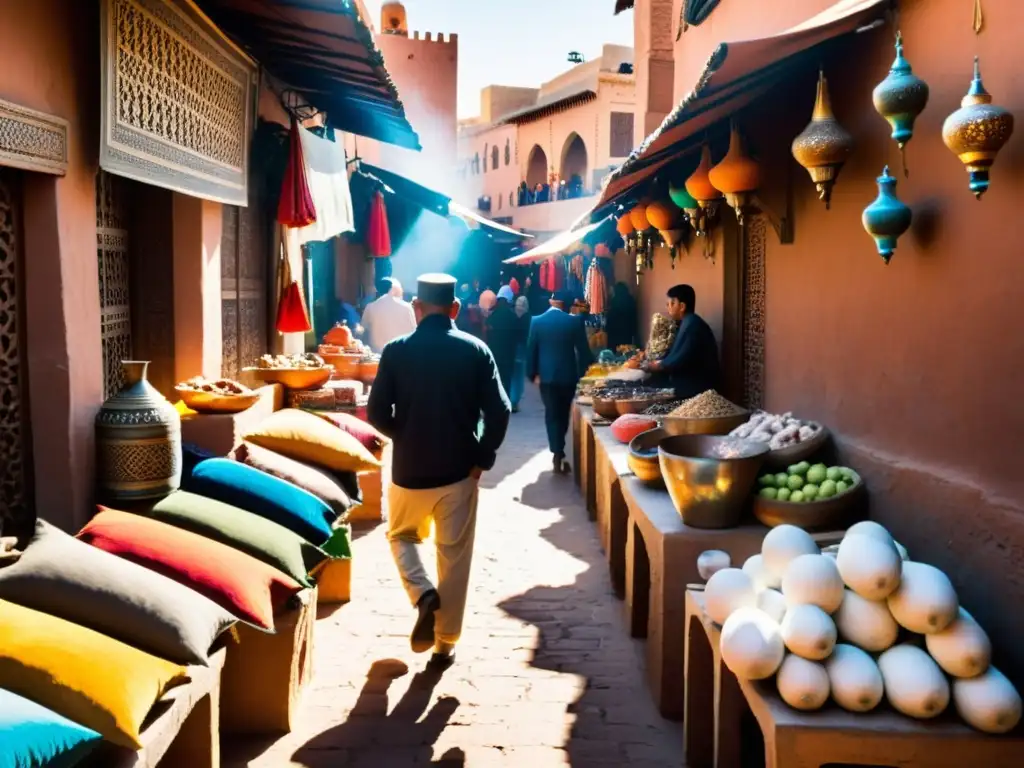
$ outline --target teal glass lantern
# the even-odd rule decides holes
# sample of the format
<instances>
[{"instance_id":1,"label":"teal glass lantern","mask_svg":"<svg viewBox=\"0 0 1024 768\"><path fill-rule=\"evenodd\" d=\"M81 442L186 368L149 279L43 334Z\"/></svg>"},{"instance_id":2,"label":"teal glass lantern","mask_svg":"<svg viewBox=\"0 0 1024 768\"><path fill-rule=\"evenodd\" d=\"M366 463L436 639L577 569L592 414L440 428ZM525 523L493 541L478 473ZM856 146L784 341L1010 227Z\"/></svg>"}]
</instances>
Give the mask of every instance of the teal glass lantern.
<instances>
[{"instance_id":1,"label":"teal glass lantern","mask_svg":"<svg viewBox=\"0 0 1024 768\"><path fill-rule=\"evenodd\" d=\"M701 212L699 203L690 193L684 185L669 185L669 196L675 206L683 210L687 217L687 221L697 230Z\"/></svg>"},{"instance_id":2,"label":"teal glass lantern","mask_svg":"<svg viewBox=\"0 0 1024 768\"><path fill-rule=\"evenodd\" d=\"M902 37L898 32L896 39L896 57L886 78L876 86L873 92L873 102L876 110L892 127L892 137L898 144L901 151L913 136L914 123L917 117L926 107L929 95L928 85L913 73L910 64L904 56Z\"/></svg>"},{"instance_id":3,"label":"teal glass lantern","mask_svg":"<svg viewBox=\"0 0 1024 768\"><path fill-rule=\"evenodd\" d=\"M898 238L906 232L912 222L912 210L896 197L896 180L890 173L887 165L877 180L879 195L862 213L862 221L864 228L875 241L878 251L885 263L889 263L896 247Z\"/></svg>"}]
</instances>

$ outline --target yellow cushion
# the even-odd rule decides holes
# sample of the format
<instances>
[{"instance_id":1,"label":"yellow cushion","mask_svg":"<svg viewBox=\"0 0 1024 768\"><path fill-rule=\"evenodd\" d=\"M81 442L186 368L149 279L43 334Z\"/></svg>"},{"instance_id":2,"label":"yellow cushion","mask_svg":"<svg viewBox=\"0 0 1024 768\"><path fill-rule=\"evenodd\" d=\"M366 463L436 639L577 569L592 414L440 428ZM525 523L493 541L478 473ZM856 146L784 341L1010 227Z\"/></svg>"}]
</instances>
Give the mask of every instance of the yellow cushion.
<instances>
[{"instance_id":1,"label":"yellow cushion","mask_svg":"<svg viewBox=\"0 0 1024 768\"><path fill-rule=\"evenodd\" d=\"M364 472L378 469L382 464L355 437L331 423L310 413L295 409L284 409L274 413L243 436L244 440L294 459L339 472Z\"/></svg>"},{"instance_id":2,"label":"yellow cushion","mask_svg":"<svg viewBox=\"0 0 1024 768\"><path fill-rule=\"evenodd\" d=\"M0 687L25 697L71 720L99 732L106 740L131 749L140 749L140 728L153 705L169 688L188 680L186 668L153 656L87 628L0 599Z\"/></svg>"}]
</instances>

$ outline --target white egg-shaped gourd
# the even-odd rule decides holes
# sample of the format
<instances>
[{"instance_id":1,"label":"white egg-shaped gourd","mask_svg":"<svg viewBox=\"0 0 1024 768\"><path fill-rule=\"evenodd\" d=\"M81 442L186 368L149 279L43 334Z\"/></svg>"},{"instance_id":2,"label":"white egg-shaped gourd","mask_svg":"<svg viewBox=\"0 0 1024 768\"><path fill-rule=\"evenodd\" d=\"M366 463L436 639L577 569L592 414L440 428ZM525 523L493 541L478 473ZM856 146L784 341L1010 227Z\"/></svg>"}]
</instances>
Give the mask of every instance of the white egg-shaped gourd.
<instances>
[{"instance_id":1,"label":"white egg-shaped gourd","mask_svg":"<svg viewBox=\"0 0 1024 768\"><path fill-rule=\"evenodd\" d=\"M759 592L757 598L757 607L768 615L778 623L782 622L786 613L787 608L784 596L777 589L766 588Z\"/></svg>"},{"instance_id":2,"label":"white egg-shaped gourd","mask_svg":"<svg viewBox=\"0 0 1024 768\"><path fill-rule=\"evenodd\" d=\"M893 544L894 540L891 534L885 527L878 523L870 520L865 520L855 524L846 530L845 537L856 535L865 535L878 541Z\"/></svg>"},{"instance_id":3,"label":"white egg-shaped gourd","mask_svg":"<svg viewBox=\"0 0 1024 768\"><path fill-rule=\"evenodd\" d=\"M788 606L807 604L816 605L830 615L839 607L843 599L844 587L835 560L827 556L819 554L805 554L794 558L789 564L783 577L782 590Z\"/></svg>"},{"instance_id":4,"label":"white egg-shaped gourd","mask_svg":"<svg viewBox=\"0 0 1024 768\"><path fill-rule=\"evenodd\" d=\"M832 652L837 639L837 628L831 617L817 605L801 604L788 607L780 627L783 641L790 652L808 660L821 660L827 658Z\"/></svg>"},{"instance_id":5,"label":"white egg-shaped gourd","mask_svg":"<svg viewBox=\"0 0 1024 768\"><path fill-rule=\"evenodd\" d=\"M740 608L732 613L722 627L720 646L723 663L740 679L758 680L770 677L778 670L785 654L785 650L778 624L762 611L755 608Z\"/></svg>"},{"instance_id":6,"label":"white egg-shaped gourd","mask_svg":"<svg viewBox=\"0 0 1024 768\"><path fill-rule=\"evenodd\" d=\"M1022 719L1022 700L1020 694L1009 680L995 667L990 666L986 672L974 678L954 680L952 685L955 708L964 721L978 730L986 733L999 734L1011 731Z\"/></svg>"},{"instance_id":7,"label":"white egg-shaped gourd","mask_svg":"<svg viewBox=\"0 0 1024 768\"><path fill-rule=\"evenodd\" d=\"M899 631L899 626L889 611L886 601L882 600L876 601L866 599L851 590L845 590L843 601L833 617L841 639L866 651L879 652L886 650L896 642Z\"/></svg>"},{"instance_id":8,"label":"white egg-shaped gourd","mask_svg":"<svg viewBox=\"0 0 1024 768\"><path fill-rule=\"evenodd\" d=\"M704 595L707 614L717 624L722 625L732 612L743 607L756 607L757 594L753 582L747 574L736 568L726 568L712 575L705 586Z\"/></svg>"},{"instance_id":9,"label":"white egg-shaped gourd","mask_svg":"<svg viewBox=\"0 0 1024 768\"><path fill-rule=\"evenodd\" d=\"M883 541L868 535L848 535L841 542L837 555L836 562L841 578L846 586L861 596L870 600L884 600L898 587L901 577L903 561L891 540Z\"/></svg>"},{"instance_id":10,"label":"white egg-shaped gourd","mask_svg":"<svg viewBox=\"0 0 1024 768\"><path fill-rule=\"evenodd\" d=\"M939 569L923 563L908 561L902 564L901 584L887 599L889 610L901 626L915 633L928 634L943 630L957 617L959 605L956 593L948 577Z\"/></svg>"},{"instance_id":11,"label":"white egg-shaped gourd","mask_svg":"<svg viewBox=\"0 0 1024 768\"><path fill-rule=\"evenodd\" d=\"M878 659L878 667L882 675L887 700L898 711L910 717L921 719L930 719L942 713L947 708L950 698L950 688L947 679L933 659L924 651L912 645L900 644L885 651Z\"/></svg>"},{"instance_id":12,"label":"white egg-shaped gourd","mask_svg":"<svg viewBox=\"0 0 1024 768\"><path fill-rule=\"evenodd\" d=\"M884 695L883 677L875 661L864 651L854 646L846 644L837 644L825 665L829 678L832 698L844 709L854 712L868 712L878 706Z\"/></svg>"},{"instance_id":13,"label":"white egg-shaped gourd","mask_svg":"<svg viewBox=\"0 0 1024 768\"><path fill-rule=\"evenodd\" d=\"M754 582L755 586L758 590L770 588L777 589L781 583L781 577L776 577L768 571L764 563L763 556L759 554L755 554L747 559L742 566L742 570L748 574Z\"/></svg>"},{"instance_id":14,"label":"white egg-shaped gourd","mask_svg":"<svg viewBox=\"0 0 1024 768\"><path fill-rule=\"evenodd\" d=\"M790 562L798 556L808 554L818 554L820 551L818 546L807 532L796 526L784 524L771 529L765 537L762 543L762 555L764 566L771 578L780 583Z\"/></svg>"},{"instance_id":15,"label":"white egg-shaped gourd","mask_svg":"<svg viewBox=\"0 0 1024 768\"><path fill-rule=\"evenodd\" d=\"M697 561L697 567L699 575L706 581L718 571L731 567L731 558L729 554L721 550L706 550L699 555Z\"/></svg>"},{"instance_id":16,"label":"white egg-shaped gourd","mask_svg":"<svg viewBox=\"0 0 1024 768\"><path fill-rule=\"evenodd\" d=\"M960 608L956 619L948 626L939 632L925 635L926 650L946 673L956 678L972 678L985 672L990 665L992 649L990 640L986 632L966 610Z\"/></svg>"},{"instance_id":17,"label":"white egg-shaped gourd","mask_svg":"<svg viewBox=\"0 0 1024 768\"><path fill-rule=\"evenodd\" d=\"M830 691L829 676L824 666L820 663L802 658L793 654L787 654L778 671L776 681L781 698L790 706L798 710L809 711L820 709L828 699Z\"/></svg>"}]
</instances>

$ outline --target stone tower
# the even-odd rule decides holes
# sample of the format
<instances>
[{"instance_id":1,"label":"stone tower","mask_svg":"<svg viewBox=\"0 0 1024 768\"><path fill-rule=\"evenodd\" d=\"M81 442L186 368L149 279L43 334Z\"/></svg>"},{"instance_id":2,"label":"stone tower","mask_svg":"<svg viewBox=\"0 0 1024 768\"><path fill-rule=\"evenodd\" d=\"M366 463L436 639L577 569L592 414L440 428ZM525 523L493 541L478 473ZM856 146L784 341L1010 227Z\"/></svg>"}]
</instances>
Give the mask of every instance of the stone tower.
<instances>
[{"instance_id":1,"label":"stone tower","mask_svg":"<svg viewBox=\"0 0 1024 768\"><path fill-rule=\"evenodd\" d=\"M387 2L382 5L381 12L381 24L380 29L382 34L408 36L407 12L402 2Z\"/></svg>"},{"instance_id":2,"label":"stone tower","mask_svg":"<svg viewBox=\"0 0 1024 768\"><path fill-rule=\"evenodd\" d=\"M636 78L636 94L637 100L635 134L638 142L655 130L673 109L674 75L674 32L678 23L673 13L673 0L636 0L634 7L634 70Z\"/></svg>"}]
</instances>

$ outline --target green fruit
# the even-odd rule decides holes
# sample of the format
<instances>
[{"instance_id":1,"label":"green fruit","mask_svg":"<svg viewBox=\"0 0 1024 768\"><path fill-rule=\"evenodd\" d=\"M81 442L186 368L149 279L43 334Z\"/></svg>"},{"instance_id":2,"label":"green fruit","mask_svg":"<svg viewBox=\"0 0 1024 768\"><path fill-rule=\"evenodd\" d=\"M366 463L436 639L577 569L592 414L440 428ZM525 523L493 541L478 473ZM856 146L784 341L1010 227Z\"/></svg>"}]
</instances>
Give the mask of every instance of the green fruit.
<instances>
[{"instance_id":1,"label":"green fruit","mask_svg":"<svg viewBox=\"0 0 1024 768\"><path fill-rule=\"evenodd\" d=\"M775 483L777 487L781 488L787 486L788 479L788 475L784 473L779 473L775 475Z\"/></svg>"},{"instance_id":2,"label":"green fruit","mask_svg":"<svg viewBox=\"0 0 1024 768\"><path fill-rule=\"evenodd\" d=\"M803 497L807 501L812 501L816 499L819 493L819 486L813 483L809 483L802 488Z\"/></svg>"},{"instance_id":3,"label":"green fruit","mask_svg":"<svg viewBox=\"0 0 1024 768\"><path fill-rule=\"evenodd\" d=\"M808 468L807 475L807 481L812 484L819 484L827 479L827 467L821 463Z\"/></svg>"},{"instance_id":4,"label":"green fruit","mask_svg":"<svg viewBox=\"0 0 1024 768\"><path fill-rule=\"evenodd\" d=\"M842 480L843 476L841 468L837 467L830 467L827 471L827 479L833 481L837 481Z\"/></svg>"},{"instance_id":5,"label":"green fruit","mask_svg":"<svg viewBox=\"0 0 1024 768\"><path fill-rule=\"evenodd\" d=\"M828 479L819 486L818 493L818 498L823 499L830 498L836 495L837 485L836 480Z\"/></svg>"},{"instance_id":6,"label":"green fruit","mask_svg":"<svg viewBox=\"0 0 1024 768\"><path fill-rule=\"evenodd\" d=\"M777 490L777 499L781 501L790 501L792 492L787 488L781 488Z\"/></svg>"},{"instance_id":7,"label":"green fruit","mask_svg":"<svg viewBox=\"0 0 1024 768\"><path fill-rule=\"evenodd\" d=\"M835 487L836 496L847 491L851 487L844 481L841 480L836 482Z\"/></svg>"},{"instance_id":8,"label":"green fruit","mask_svg":"<svg viewBox=\"0 0 1024 768\"><path fill-rule=\"evenodd\" d=\"M788 467L787 472L790 474L796 474L803 475L807 472L810 467L810 463L803 461Z\"/></svg>"},{"instance_id":9,"label":"green fruit","mask_svg":"<svg viewBox=\"0 0 1024 768\"><path fill-rule=\"evenodd\" d=\"M759 493L760 497L769 499L773 499L777 498L778 490L773 487L763 487Z\"/></svg>"},{"instance_id":10,"label":"green fruit","mask_svg":"<svg viewBox=\"0 0 1024 768\"><path fill-rule=\"evenodd\" d=\"M804 479L797 475L792 475L787 478L786 486L791 490L794 491L800 490L804 485Z\"/></svg>"},{"instance_id":11,"label":"green fruit","mask_svg":"<svg viewBox=\"0 0 1024 768\"><path fill-rule=\"evenodd\" d=\"M776 480L774 475L769 474L760 477L758 483L764 488L773 488L776 484Z\"/></svg>"},{"instance_id":12,"label":"green fruit","mask_svg":"<svg viewBox=\"0 0 1024 768\"><path fill-rule=\"evenodd\" d=\"M789 498L790 502L798 503L802 503L804 500L804 495L801 490L797 490L792 492Z\"/></svg>"},{"instance_id":13,"label":"green fruit","mask_svg":"<svg viewBox=\"0 0 1024 768\"><path fill-rule=\"evenodd\" d=\"M841 472L844 480L845 480L852 485L855 481L856 476L852 469L845 467L839 467Z\"/></svg>"}]
</instances>

